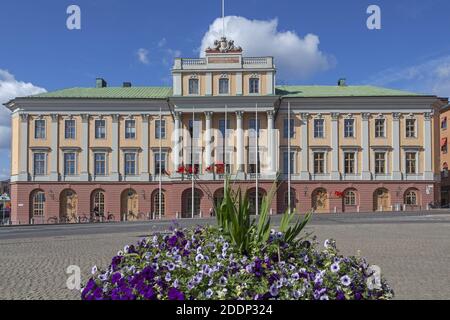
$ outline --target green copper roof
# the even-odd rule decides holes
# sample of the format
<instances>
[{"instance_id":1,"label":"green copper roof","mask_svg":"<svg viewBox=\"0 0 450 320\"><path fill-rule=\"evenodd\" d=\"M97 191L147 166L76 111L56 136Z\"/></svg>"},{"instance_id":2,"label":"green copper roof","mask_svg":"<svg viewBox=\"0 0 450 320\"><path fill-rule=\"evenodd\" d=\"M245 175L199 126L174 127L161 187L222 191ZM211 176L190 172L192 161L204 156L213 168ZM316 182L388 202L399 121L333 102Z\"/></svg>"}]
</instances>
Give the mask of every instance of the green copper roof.
<instances>
[{"instance_id":1,"label":"green copper roof","mask_svg":"<svg viewBox=\"0 0 450 320\"><path fill-rule=\"evenodd\" d=\"M165 99L172 95L172 87L107 87L105 88L73 88L60 90L52 92L44 93L32 96L32 98L93 98L116 99Z\"/></svg>"},{"instance_id":2,"label":"green copper roof","mask_svg":"<svg viewBox=\"0 0 450 320\"><path fill-rule=\"evenodd\" d=\"M419 94L403 91L371 86L276 86L276 94L285 97L359 97L372 97L395 96L420 96Z\"/></svg>"},{"instance_id":3,"label":"green copper roof","mask_svg":"<svg viewBox=\"0 0 450 320\"><path fill-rule=\"evenodd\" d=\"M70 88L31 96L31 98L77 98L120 99L166 99L172 96L172 87L107 87L105 88ZM276 86L276 95L287 97L366 97L422 96L419 94L403 91L370 86Z\"/></svg>"}]
</instances>

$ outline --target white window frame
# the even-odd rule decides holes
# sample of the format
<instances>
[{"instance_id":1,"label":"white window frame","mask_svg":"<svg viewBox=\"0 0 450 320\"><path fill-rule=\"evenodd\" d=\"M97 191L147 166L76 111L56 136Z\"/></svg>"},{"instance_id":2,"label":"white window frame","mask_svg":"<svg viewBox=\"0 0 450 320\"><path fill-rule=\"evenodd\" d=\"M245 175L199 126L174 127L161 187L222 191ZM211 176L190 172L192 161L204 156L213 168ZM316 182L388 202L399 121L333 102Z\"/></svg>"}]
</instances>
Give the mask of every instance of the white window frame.
<instances>
[{"instance_id":1,"label":"white window frame","mask_svg":"<svg viewBox=\"0 0 450 320\"><path fill-rule=\"evenodd\" d=\"M223 76L218 79L218 94L221 95L230 95L230 78L229 80L228 76ZM226 80L227 84L227 92L221 92L221 84L220 86L222 80Z\"/></svg>"},{"instance_id":2,"label":"white window frame","mask_svg":"<svg viewBox=\"0 0 450 320\"><path fill-rule=\"evenodd\" d=\"M344 121L344 138L348 139L352 139L356 138L356 129L355 131L356 126L356 122L354 118L345 118ZM347 133L346 128L347 130L346 123L347 121L351 121L352 123L352 134L351 136L347 136Z\"/></svg>"},{"instance_id":3,"label":"white window frame","mask_svg":"<svg viewBox=\"0 0 450 320\"><path fill-rule=\"evenodd\" d=\"M155 139L158 140L165 140L167 136L167 129L166 125L167 125L166 119L163 119L162 117L161 121L158 117L158 119L155 119ZM158 127L157 123L160 123L161 131ZM162 136L158 137L160 133L162 134L160 135Z\"/></svg>"},{"instance_id":4,"label":"white window frame","mask_svg":"<svg viewBox=\"0 0 450 320\"><path fill-rule=\"evenodd\" d=\"M342 172L344 175L345 176L355 176L359 174L358 162L359 152L358 150L348 148L350 149L343 149L342 152ZM347 153L354 154L354 173L346 173L345 170L345 154Z\"/></svg>"},{"instance_id":5,"label":"white window frame","mask_svg":"<svg viewBox=\"0 0 450 320\"><path fill-rule=\"evenodd\" d=\"M107 123L106 119L100 118L96 118L98 119L94 119L94 139L97 140L106 140L107 138ZM104 130L105 134L104 137L97 137L97 121L103 121L104 123Z\"/></svg>"},{"instance_id":6,"label":"white window frame","mask_svg":"<svg viewBox=\"0 0 450 320\"><path fill-rule=\"evenodd\" d=\"M316 149L311 151L311 171L314 176L322 176L327 175L329 174L328 169L328 150L320 149ZM314 157L316 153L324 153L324 172L322 173L317 173L315 172Z\"/></svg>"},{"instance_id":7,"label":"white window frame","mask_svg":"<svg viewBox=\"0 0 450 320\"><path fill-rule=\"evenodd\" d=\"M261 81L259 76L251 76L249 79L249 86L248 91L249 89L249 95L259 95L261 91ZM256 80L258 84L257 92L252 92L252 80Z\"/></svg>"},{"instance_id":8,"label":"white window frame","mask_svg":"<svg viewBox=\"0 0 450 320\"><path fill-rule=\"evenodd\" d=\"M46 119L36 118L38 119L34 119L34 139L37 140L46 140L47 138L47 121ZM44 131L43 129L44 136L42 137L37 137L37 127L36 125L37 121L42 121L44 124Z\"/></svg>"},{"instance_id":9,"label":"white window frame","mask_svg":"<svg viewBox=\"0 0 450 320\"><path fill-rule=\"evenodd\" d=\"M137 138L137 131L136 120L134 119L125 119L124 122L124 136L126 140L136 140ZM134 137L127 137L127 123L129 123L132 122L134 123L133 129L134 127Z\"/></svg>"},{"instance_id":10,"label":"white window frame","mask_svg":"<svg viewBox=\"0 0 450 320\"><path fill-rule=\"evenodd\" d=\"M124 168L123 166L124 171L123 172L124 176L131 177L137 176L139 173L139 167L138 169L139 159L138 152L133 150L124 150L123 153L123 162ZM127 164L126 155L128 154L134 154L134 161L135 163L134 170L135 168L134 173L131 174L127 173Z\"/></svg>"},{"instance_id":11,"label":"white window frame","mask_svg":"<svg viewBox=\"0 0 450 320\"><path fill-rule=\"evenodd\" d=\"M390 154L390 153L388 149L380 148L376 148L378 149L373 149L372 153L373 165L373 174L376 176L387 176L391 174L390 161L389 162ZM376 173L375 169L376 169L375 159L376 161L375 153L385 153L385 173Z\"/></svg>"},{"instance_id":12,"label":"white window frame","mask_svg":"<svg viewBox=\"0 0 450 320\"><path fill-rule=\"evenodd\" d=\"M199 96L201 91L201 86L200 79L196 76L191 76L188 80L188 95L193 96ZM197 86L197 92L191 92L191 81L197 81L198 85Z\"/></svg>"},{"instance_id":13,"label":"white window frame","mask_svg":"<svg viewBox=\"0 0 450 320\"><path fill-rule=\"evenodd\" d=\"M385 139L387 136L387 122L385 118L383 117L381 118L376 118L374 121L374 135L375 139ZM377 136L377 121L383 121L383 135L381 136Z\"/></svg>"},{"instance_id":14,"label":"white window frame","mask_svg":"<svg viewBox=\"0 0 450 320\"><path fill-rule=\"evenodd\" d=\"M163 149L160 154L159 150L154 150L153 155L153 161L154 165L153 166L154 174L155 176L159 176L159 169L157 169L157 165L156 156L161 154L162 155L164 155L164 165L165 171L167 171L168 157L168 151ZM164 176L164 171L161 171L161 175ZM161 161L162 160L158 161L161 162ZM161 160L161 156L160 157Z\"/></svg>"},{"instance_id":15,"label":"white window frame","mask_svg":"<svg viewBox=\"0 0 450 320\"><path fill-rule=\"evenodd\" d=\"M313 120L313 138L316 139L325 139L326 137L326 123L325 119L321 118L316 118L314 119ZM322 121L323 125L322 126L322 136L316 136L316 121Z\"/></svg>"},{"instance_id":16,"label":"white window frame","mask_svg":"<svg viewBox=\"0 0 450 320\"><path fill-rule=\"evenodd\" d=\"M93 162L94 166L93 171L95 177L105 177L109 175L108 166L108 152L102 151L94 151L93 154ZM95 158L96 154L103 154L105 158L105 173L104 175L100 174L97 174L96 169L96 160Z\"/></svg>"},{"instance_id":17,"label":"white window frame","mask_svg":"<svg viewBox=\"0 0 450 320\"><path fill-rule=\"evenodd\" d=\"M404 157L403 161L404 165L404 171L406 175L411 176L418 175L420 171L419 169L420 161L420 155L419 150L415 149L411 149L405 148L403 151ZM415 173L407 173L407 153L414 153L415 155L415 161L416 161L415 165L415 169L416 169Z\"/></svg>"},{"instance_id":18,"label":"white window frame","mask_svg":"<svg viewBox=\"0 0 450 320\"><path fill-rule=\"evenodd\" d=\"M406 118L404 123L405 127L405 138L408 139L417 139L418 135L418 122L416 118L412 117L408 117ZM407 132L407 124L408 120L410 120L414 121L414 135L410 137L408 137Z\"/></svg>"},{"instance_id":19,"label":"white window frame","mask_svg":"<svg viewBox=\"0 0 450 320\"><path fill-rule=\"evenodd\" d=\"M67 140L76 140L77 134L77 123L76 119L70 118L66 119L64 119L64 139ZM73 137L67 137L67 122L69 121L73 121L74 123L74 133Z\"/></svg>"},{"instance_id":20,"label":"white window frame","mask_svg":"<svg viewBox=\"0 0 450 320\"><path fill-rule=\"evenodd\" d=\"M48 151L38 150L36 150L32 152L32 172L34 177L43 177L48 176ZM44 154L44 174L36 174L36 172L35 167L36 169L35 162L35 155L38 154Z\"/></svg>"},{"instance_id":21,"label":"white window frame","mask_svg":"<svg viewBox=\"0 0 450 320\"><path fill-rule=\"evenodd\" d=\"M73 177L78 175L78 154L76 151L70 150L68 150L63 152L63 173L64 177ZM74 173L72 174L67 174L66 171L66 154L74 154Z\"/></svg>"},{"instance_id":22,"label":"white window frame","mask_svg":"<svg viewBox=\"0 0 450 320\"><path fill-rule=\"evenodd\" d=\"M283 138L286 139L295 139L296 135L295 124L295 118L289 118L285 117L283 120ZM291 122L290 128L292 132L292 137L290 137L289 126L289 119Z\"/></svg>"},{"instance_id":23,"label":"white window frame","mask_svg":"<svg viewBox=\"0 0 450 320\"><path fill-rule=\"evenodd\" d=\"M297 174L297 151L295 150L290 150L290 152L292 155L292 162L293 162L290 169L291 169L290 171L291 175L293 175ZM289 152L286 147L284 149L282 152L283 171L283 174L287 175L288 173L288 168L285 168L285 154L288 154ZM289 159L288 160L289 162Z\"/></svg>"}]
</instances>

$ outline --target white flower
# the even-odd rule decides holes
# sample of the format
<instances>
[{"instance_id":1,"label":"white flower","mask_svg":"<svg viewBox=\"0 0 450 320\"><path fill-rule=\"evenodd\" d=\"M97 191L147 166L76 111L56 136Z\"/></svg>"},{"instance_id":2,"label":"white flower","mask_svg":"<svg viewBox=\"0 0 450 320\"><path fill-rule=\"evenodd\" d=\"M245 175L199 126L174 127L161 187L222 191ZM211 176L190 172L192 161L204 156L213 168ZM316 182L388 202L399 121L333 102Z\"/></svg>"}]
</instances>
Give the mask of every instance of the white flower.
<instances>
[{"instance_id":1,"label":"white flower","mask_svg":"<svg viewBox=\"0 0 450 320\"><path fill-rule=\"evenodd\" d=\"M98 270L97 266L94 265L91 270L91 272L94 276L96 274Z\"/></svg>"},{"instance_id":2,"label":"white flower","mask_svg":"<svg viewBox=\"0 0 450 320\"><path fill-rule=\"evenodd\" d=\"M351 284L351 280L349 276L347 275L344 276L340 278L341 284L345 286L349 286Z\"/></svg>"},{"instance_id":3,"label":"white flower","mask_svg":"<svg viewBox=\"0 0 450 320\"><path fill-rule=\"evenodd\" d=\"M336 262L332 264L330 268L333 273L337 273L340 270L339 263Z\"/></svg>"}]
</instances>

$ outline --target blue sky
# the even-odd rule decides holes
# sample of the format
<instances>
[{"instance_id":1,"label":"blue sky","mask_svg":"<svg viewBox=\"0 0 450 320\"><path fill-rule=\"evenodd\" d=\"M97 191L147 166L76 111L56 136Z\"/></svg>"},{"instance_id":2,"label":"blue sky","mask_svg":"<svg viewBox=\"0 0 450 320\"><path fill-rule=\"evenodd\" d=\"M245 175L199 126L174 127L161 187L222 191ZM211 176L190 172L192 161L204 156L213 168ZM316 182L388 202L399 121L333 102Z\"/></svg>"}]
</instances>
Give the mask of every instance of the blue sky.
<instances>
[{"instance_id":1,"label":"blue sky","mask_svg":"<svg viewBox=\"0 0 450 320\"><path fill-rule=\"evenodd\" d=\"M312 1L272 0L226 0L226 10L227 26L229 33L248 55L275 55L279 71L277 77L280 83L293 84L335 84L338 78L346 77L349 84L372 84L446 96L450 95L450 3L446 0L400 0L378 1L353 0L341 1L319 0ZM200 56L200 49L216 36L220 23L216 20L221 14L221 0L161 1L137 0L132 1L114 0L30 1L3 1L0 5L0 102L18 95L76 86L93 86L97 76L105 77L110 85L119 85L124 81L130 81L135 85L171 85L170 69L174 56L195 57ZM81 7L81 30L69 31L66 27L66 9L71 3ZM382 30L370 30L366 27L367 7L373 3L381 7ZM0 135L6 138L9 134L9 116L3 109L0 114ZM9 170L9 157L0 157L0 178L4 178ZM0 142L1 153L7 155L9 141Z\"/></svg>"}]
</instances>

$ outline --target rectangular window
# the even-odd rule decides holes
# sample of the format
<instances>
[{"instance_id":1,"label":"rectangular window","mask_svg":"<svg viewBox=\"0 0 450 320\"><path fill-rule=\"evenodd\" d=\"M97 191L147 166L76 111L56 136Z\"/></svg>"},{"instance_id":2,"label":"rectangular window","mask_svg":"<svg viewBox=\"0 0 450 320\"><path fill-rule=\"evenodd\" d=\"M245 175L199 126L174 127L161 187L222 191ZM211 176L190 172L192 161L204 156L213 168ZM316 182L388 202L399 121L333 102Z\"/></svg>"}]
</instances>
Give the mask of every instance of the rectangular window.
<instances>
[{"instance_id":1,"label":"rectangular window","mask_svg":"<svg viewBox=\"0 0 450 320\"><path fill-rule=\"evenodd\" d=\"M125 120L125 138L128 139L135 139L136 137L136 127L135 120Z\"/></svg>"},{"instance_id":2,"label":"rectangular window","mask_svg":"<svg viewBox=\"0 0 450 320\"><path fill-rule=\"evenodd\" d=\"M441 121L441 129L443 130L447 129L447 117L444 117Z\"/></svg>"},{"instance_id":3,"label":"rectangular window","mask_svg":"<svg viewBox=\"0 0 450 320\"><path fill-rule=\"evenodd\" d=\"M95 138L98 139L105 139L106 137L106 121L104 120L95 120Z\"/></svg>"},{"instance_id":4,"label":"rectangular window","mask_svg":"<svg viewBox=\"0 0 450 320\"><path fill-rule=\"evenodd\" d=\"M255 138L257 132L257 136L259 137L260 135L261 126L261 122L259 118L257 122L256 119L249 119L249 136Z\"/></svg>"},{"instance_id":5,"label":"rectangular window","mask_svg":"<svg viewBox=\"0 0 450 320\"><path fill-rule=\"evenodd\" d=\"M194 95L198 95L199 93L199 80L197 79L189 79L189 94Z\"/></svg>"},{"instance_id":6,"label":"rectangular window","mask_svg":"<svg viewBox=\"0 0 450 320\"><path fill-rule=\"evenodd\" d=\"M295 173L294 163L295 159L295 152L290 152L290 160L289 157L289 152L283 152L283 174ZM289 168L289 160L290 162L290 171Z\"/></svg>"},{"instance_id":7,"label":"rectangular window","mask_svg":"<svg viewBox=\"0 0 450 320\"><path fill-rule=\"evenodd\" d=\"M386 174L386 153L384 152L375 152L375 174Z\"/></svg>"},{"instance_id":8,"label":"rectangular window","mask_svg":"<svg viewBox=\"0 0 450 320\"><path fill-rule=\"evenodd\" d=\"M197 120L191 121L193 120L189 120L189 129L190 137L194 139L199 139L200 137L201 121Z\"/></svg>"},{"instance_id":9,"label":"rectangular window","mask_svg":"<svg viewBox=\"0 0 450 320\"><path fill-rule=\"evenodd\" d=\"M352 138L355 136L354 133L354 119L345 119L344 122L344 137L347 138Z\"/></svg>"},{"instance_id":10,"label":"rectangular window","mask_svg":"<svg viewBox=\"0 0 450 320\"><path fill-rule=\"evenodd\" d=\"M223 79L219 79L219 94L229 94L229 80L225 78Z\"/></svg>"},{"instance_id":11,"label":"rectangular window","mask_svg":"<svg viewBox=\"0 0 450 320\"><path fill-rule=\"evenodd\" d=\"M69 119L71 120L65 120L65 139L75 139L76 137L76 123L74 119Z\"/></svg>"},{"instance_id":12,"label":"rectangular window","mask_svg":"<svg viewBox=\"0 0 450 320\"><path fill-rule=\"evenodd\" d=\"M284 138L287 139L288 137L288 135L290 139L294 138L295 132L294 123L295 125L295 119L284 119L283 134ZM290 133L289 135L289 131L290 129Z\"/></svg>"},{"instance_id":13,"label":"rectangular window","mask_svg":"<svg viewBox=\"0 0 450 320\"><path fill-rule=\"evenodd\" d=\"M136 175L136 153L126 153L124 154L125 162L125 175L132 176L132 175Z\"/></svg>"},{"instance_id":14,"label":"rectangular window","mask_svg":"<svg viewBox=\"0 0 450 320\"><path fill-rule=\"evenodd\" d=\"M72 176L76 175L76 154L72 152L70 153L64 153L64 175L67 176Z\"/></svg>"},{"instance_id":15,"label":"rectangular window","mask_svg":"<svg viewBox=\"0 0 450 320\"><path fill-rule=\"evenodd\" d=\"M324 138L324 119L314 119L314 138Z\"/></svg>"},{"instance_id":16,"label":"rectangular window","mask_svg":"<svg viewBox=\"0 0 450 320\"><path fill-rule=\"evenodd\" d=\"M225 128L225 119L219 119L219 129L222 138L225 137L229 137L231 132L230 133L231 126L231 122L227 118L226 123L227 121L226 126Z\"/></svg>"},{"instance_id":17,"label":"rectangular window","mask_svg":"<svg viewBox=\"0 0 450 320\"><path fill-rule=\"evenodd\" d=\"M155 135L156 139L165 139L166 137L166 121L164 120L156 120L155 123Z\"/></svg>"},{"instance_id":18,"label":"rectangular window","mask_svg":"<svg viewBox=\"0 0 450 320\"><path fill-rule=\"evenodd\" d=\"M406 138L415 138L416 136L416 120L414 119L406 119Z\"/></svg>"},{"instance_id":19,"label":"rectangular window","mask_svg":"<svg viewBox=\"0 0 450 320\"><path fill-rule=\"evenodd\" d=\"M252 94L258 94L259 92L259 79L257 78L250 78L249 83L249 93Z\"/></svg>"},{"instance_id":20,"label":"rectangular window","mask_svg":"<svg viewBox=\"0 0 450 320\"><path fill-rule=\"evenodd\" d=\"M314 173L317 174L324 174L325 172L325 153L323 152L315 152L314 155Z\"/></svg>"},{"instance_id":21,"label":"rectangular window","mask_svg":"<svg viewBox=\"0 0 450 320\"><path fill-rule=\"evenodd\" d=\"M95 153L94 156L94 167L95 175L98 176L105 176L106 174L106 154L104 153Z\"/></svg>"},{"instance_id":22,"label":"rectangular window","mask_svg":"<svg viewBox=\"0 0 450 320\"><path fill-rule=\"evenodd\" d=\"M385 119L376 119L375 122L375 137L378 138L384 138L385 136Z\"/></svg>"},{"instance_id":23,"label":"rectangular window","mask_svg":"<svg viewBox=\"0 0 450 320\"><path fill-rule=\"evenodd\" d=\"M345 152L344 155L344 173L347 174L354 174L356 173L355 162L355 153L353 152Z\"/></svg>"},{"instance_id":24,"label":"rectangular window","mask_svg":"<svg viewBox=\"0 0 450 320\"><path fill-rule=\"evenodd\" d=\"M416 152L406 152L406 173L409 174L415 174L418 172L416 171L417 167L416 163L417 159Z\"/></svg>"},{"instance_id":25,"label":"rectangular window","mask_svg":"<svg viewBox=\"0 0 450 320\"><path fill-rule=\"evenodd\" d=\"M45 120L35 120L35 139L46 139L46 124Z\"/></svg>"},{"instance_id":26,"label":"rectangular window","mask_svg":"<svg viewBox=\"0 0 450 320\"><path fill-rule=\"evenodd\" d=\"M166 171L166 153L164 152L158 153L160 152L156 152L154 156L154 161L155 165L154 170L154 175L159 175L161 171L161 175L164 175Z\"/></svg>"},{"instance_id":27,"label":"rectangular window","mask_svg":"<svg viewBox=\"0 0 450 320\"><path fill-rule=\"evenodd\" d=\"M44 153L34 153L34 166L33 164L34 170L34 174L35 176L46 175L46 154Z\"/></svg>"}]
</instances>

